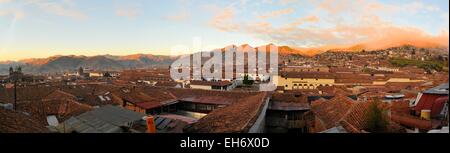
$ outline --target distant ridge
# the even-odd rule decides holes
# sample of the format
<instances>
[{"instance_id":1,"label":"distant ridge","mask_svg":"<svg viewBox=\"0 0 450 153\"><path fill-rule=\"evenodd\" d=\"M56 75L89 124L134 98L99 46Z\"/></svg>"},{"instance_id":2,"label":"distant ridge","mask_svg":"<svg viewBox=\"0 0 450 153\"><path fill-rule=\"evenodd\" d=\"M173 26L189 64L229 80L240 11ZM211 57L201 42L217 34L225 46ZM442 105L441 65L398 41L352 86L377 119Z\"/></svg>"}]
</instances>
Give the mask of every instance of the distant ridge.
<instances>
[{"instance_id":1,"label":"distant ridge","mask_svg":"<svg viewBox=\"0 0 450 153\"><path fill-rule=\"evenodd\" d=\"M126 69L141 68L148 68L154 66L168 66L178 57L160 55L140 54L133 54L135 55L119 56L109 55L87 56L68 55L66 56L59 55L46 58L40 58L28 59L20 60L16 62L14 61L0 62L0 74L4 74L8 73L9 67L12 66L21 66L24 72L31 73L60 73L69 71L73 71L80 67L90 68L96 70L107 70L114 71Z\"/></svg>"},{"instance_id":2,"label":"distant ridge","mask_svg":"<svg viewBox=\"0 0 450 153\"><path fill-rule=\"evenodd\" d=\"M0 61L0 74L7 74L10 66L22 66L24 71L31 73L58 73L70 71L73 71L80 67L84 67L99 70L119 70L139 68L147 68L157 66L164 66L168 67L178 57L172 56L145 54L134 54L125 56L105 55L90 56L76 55L69 55L65 56L59 55L53 56L46 58L37 58L25 59L17 61ZM349 47L341 46L329 46L329 48L298 48L287 46L278 46L279 50L278 51L280 56L296 55L311 56L327 52L349 52L372 51L376 49L370 49L366 44L357 44ZM412 45L408 44L403 44L398 46L387 45L390 47L375 50L382 50L390 48L397 48L402 49L402 47L407 47L424 48L422 46L433 46L433 47L426 47L435 54L444 54L448 55L448 46L433 44ZM253 48L262 47L268 47L275 44L269 44L255 47ZM242 44L239 47L254 47L248 44ZM234 44L226 47L238 47Z\"/></svg>"}]
</instances>

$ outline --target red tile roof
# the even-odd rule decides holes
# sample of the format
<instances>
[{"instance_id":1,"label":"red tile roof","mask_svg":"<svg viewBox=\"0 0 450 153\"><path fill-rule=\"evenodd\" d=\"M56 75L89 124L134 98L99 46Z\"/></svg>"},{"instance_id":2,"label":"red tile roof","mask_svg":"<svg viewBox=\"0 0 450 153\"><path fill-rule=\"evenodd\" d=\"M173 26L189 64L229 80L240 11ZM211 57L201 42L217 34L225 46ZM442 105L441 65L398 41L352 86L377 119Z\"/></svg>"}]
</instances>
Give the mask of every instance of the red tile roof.
<instances>
[{"instance_id":1,"label":"red tile roof","mask_svg":"<svg viewBox=\"0 0 450 153\"><path fill-rule=\"evenodd\" d=\"M222 105L223 104L228 105L233 103L238 102L243 98L257 94L257 92L253 92L241 91L240 92L234 91L223 91L207 90L193 89L189 89L171 88L170 91L178 100L191 102L209 104L218 104Z\"/></svg>"},{"instance_id":2,"label":"red tile roof","mask_svg":"<svg viewBox=\"0 0 450 153\"><path fill-rule=\"evenodd\" d=\"M0 108L0 133L47 133L50 131L44 126L43 126L38 122L26 115L20 112L16 112L12 110L8 110L3 108Z\"/></svg>"},{"instance_id":3,"label":"red tile roof","mask_svg":"<svg viewBox=\"0 0 450 153\"><path fill-rule=\"evenodd\" d=\"M368 112L369 106L374 101L362 102L357 102L345 96L336 96L335 98L328 100L320 100L314 101L313 106L313 112L316 116L318 123L316 123L316 127L314 132L318 132L340 125L344 127L348 132L357 133L366 132L363 130L367 129L366 117ZM404 128L401 127L394 123L389 122L388 127L388 132L404 132ZM383 110L387 111L391 107L386 103L379 103L379 107Z\"/></svg>"},{"instance_id":4,"label":"red tile roof","mask_svg":"<svg viewBox=\"0 0 450 153\"><path fill-rule=\"evenodd\" d=\"M48 125L46 117L50 115L55 115L57 116L59 120L65 120L73 116L76 116L88 111L92 110L91 106L83 104L80 103L72 100L47 100L45 101L38 101L23 103L18 104L17 109L20 111L22 111L30 114L30 118L32 118L39 122L40 124L44 125Z\"/></svg>"},{"instance_id":5,"label":"red tile roof","mask_svg":"<svg viewBox=\"0 0 450 153\"><path fill-rule=\"evenodd\" d=\"M247 132L251 128L261 112L264 105L267 97L267 93L259 93L259 94L245 98L241 99L242 100L226 107L214 110L209 114L187 128L186 127L185 132L200 133L236 133Z\"/></svg>"},{"instance_id":6,"label":"red tile roof","mask_svg":"<svg viewBox=\"0 0 450 153\"><path fill-rule=\"evenodd\" d=\"M227 86L233 84L229 81L190 81L190 84L193 85L197 85L212 86Z\"/></svg>"},{"instance_id":7,"label":"red tile roof","mask_svg":"<svg viewBox=\"0 0 450 153\"><path fill-rule=\"evenodd\" d=\"M302 95L299 93L273 93L271 98L271 102L269 106L269 109L278 110L309 110L310 108L310 104L309 106L308 100L306 95Z\"/></svg>"},{"instance_id":8,"label":"red tile roof","mask_svg":"<svg viewBox=\"0 0 450 153\"><path fill-rule=\"evenodd\" d=\"M333 127L337 125L337 124L347 113L351 108L354 105L355 101L345 96L341 95L338 95L333 98L327 101L319 101L319 103L312 103L312 110L316 117L320 120L326 125L323 126L328 129Z\"/></svg>"},{"instance_id":9,"label":"red tile roof","mask_svg":"<svg viewBox=\"0 0 450 153\"><path fill-rule=\"evenodd\" d=\"M440 113L444 107L445 103L448 103L448 95L444 95L426 94L424 93L419 100L416 106L415 107L416 114L420 114L422 110L431 110L431 117L437 117Z\"/></svg>"},{"instance_id":10,"label":"red tile roof","mask_svg":"<svg viewBox=\"0 0 450 153\"><path fill-rule=\"evenodd\" d=\"M116 95L122 99L144 109L150 109L162 106L166 104L166 103L170 103L176 101L177 99L170 91L164 88L148 87L139 87L137 88L123 88L119 90L112 92Z\"/></svg>"},{"instance_id":11,"label":"red tile roof","mask_svg":"<svg viewBox=\"0 0 450 153\"><path fill-rule=\"evenodd\" d=\"M39 100L46 96L52 92L57 88L53 87L45 87L33 86L29 86L27 87L18 87L17 90L17 100L18 102L31 101ZM0 88L0 102L5 103L13 103L14 101L14 95L13 88L8 89L4 88Z\"/></svg>"},{"instance_id":12,"label":"red tile roof","mask_svg":"<svg viewBox=\"0 0 450 153\"><path fill-rule=\"evenodd\" d=\"M282 72L281 75L282 77L291 78L312 78L327 79L331 79L335 78L334 74L333 73L323 72Z\"/></svg>"},{"instance_id":13,"label":"red tile roof","mask_svg":"<svg viewBox=\"0 0 450 153\"><path fill-rule=\"evenodd\" d=\"M418 128L424 130L430 130L433 128L432 123L432 121L422 120L417 117L409 115L402 114L404 115L393 113L391 116L391 120L400 124L406 126L414 128Z\"/></svg>"},{"instance_id":14,"label":"red tile roof","mask_svg":"<svg viewBox=\"0 0 450 153\"><path fill-rule=\"evenodd\" d=\"M412 107L411 109L409 102L410 104L409 100L401 100L399 101L395 101L391 102L391 110L393 113L404 114L410 114L412 109Z\"/></svg>"}]
</instances>

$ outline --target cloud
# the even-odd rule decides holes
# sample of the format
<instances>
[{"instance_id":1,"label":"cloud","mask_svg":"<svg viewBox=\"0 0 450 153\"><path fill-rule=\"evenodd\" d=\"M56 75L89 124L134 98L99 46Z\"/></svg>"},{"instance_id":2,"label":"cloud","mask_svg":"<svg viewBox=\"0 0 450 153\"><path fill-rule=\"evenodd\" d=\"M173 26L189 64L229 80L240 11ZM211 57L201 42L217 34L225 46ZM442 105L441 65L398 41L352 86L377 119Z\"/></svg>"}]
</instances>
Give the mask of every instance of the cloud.
<instances>
[{"instance_id":1,"label":"cloud","mask_svg":"<svg viewBox=\"0 0 450 153\"><path fill-rule=\"evenodd\" d=\"M120 7L122 8L117 8L115 12L116 15L122 17L130 18L131 19L136 17L140 14L138 9L135 7Z\"/></svg>"},{"instance_id":2,"label":"cloud","mask_svg":"<svg viewBox=\"0 0 450 153\"><path fill-rule=\"evenodd\" d=\"M416 2L409 3L405 5L404 5L400 7L404 7L401 9L408 10L411 12L415 13L421 11L435 12L441 10L436 6L427 4L423 4L425 3L414 1Z\"/></svg>"},{"instance_id":3,"label":"cloud","mask_svg":"<svg viewBox=\"0 0 450 153\"><path fill-rule=\"evenodd\" d=\"M444 21L444 22L447 26L448 29L449 21L449 12L446 12L441 15L441 16Z\"/></svg>"},{"instance_id":4,"label":"cloud","mask_svg":"<svg viewBox=\"0 0 450 153\"><path fill-rule=\"evenodd\" d=\"M273 0L262 0L262 3L267 4L273 4L274 3Z\"/></svg>"},{"instance_id":5,"label":"cloud","mask_svg":"<svg viewBox=\"0 0 450 153\"><path fill-rule=\"evenodd\" d=\"M8 3L12 1L13 0L0 0L0 4L3 3Z\"/></svg>"},{"instance_id":6,"label":"cloud","mask_svg":"<svg viewBox=\"0 0 450 153\"><path fill-rule=\"evenodd\" d=\"M273 18L284 15L290 14L294 12L294 9L290 8L286 8L288 9L283 9L274 11L264 14L258 17L264 19L270 18Z\"/></svg>"},{"instance_id":7,"label":"cloud","mask_svg":"<svg viewBox=\"0 0 450 153\"><path fill-rule=\"evenodd\" d=\"M190 17L190 13L186 12L179 12L179 13L172 15L165 16L164 19L171 21L179 22L183 22L189 20L191 16Z\"/></svg>"},{"instance_id":8,"label":"cloud","mask_svg":"<svg viewBox=\"0 0 450 153\"><path fill-rule=\"evenodd\" d=\"M25 16L25 12L21 11L23 10L12 8L8 9L6 9L0 10L0 16L11 16L15 19L23 19Z\"/></svg>"},{"instance_id":9,"label":"cloud","mask_svg":"<svg viewBox=\"0 0 450 153\"><path fill-rule=\"evenodd\" d=\"M320 21L320 18L314 15L310 15L312 16L308 16L296 19L296 20L288 24L287 27L296 27L304 24L305 23L316 23Z\"/></svg>"},{"instance_id":10,"label":"cloud","mask_svg":"<svg viewBox=\"0 0 450 153\"><path fill-rule=\"evenodd\" d=\"M61 16L68 17L79 20L84 20L88 18L88 16L82 12L75 8L75 3L71 0L57 1L41 0L29 0L30 3L35 5L42 10L49 13Z\"/></svg>"},{"instance_id":11,"label":"cloud","mask_svg":"<svg viewBox=\"0 0 450 153\"><path fill-rule=\"evenodd\" d=\"M0 3L10 4L15 9L7 9L11 15L15 13L16 17L23 18L27 11L24 6L28 6L32 8L36 8L47 13L53 14L55 15L73 18L79 20L84 20L88 18L88 16L82 12L75 8L75 3L71 0L54 1L48 0L26 0L22 1L4 0L0 0ZM13 6L21 6L19 7L15 7ZM7 12L4 9L3 12Z\"/></svg>"},{"instance_id":12,"label":"cloud","mask_svg":"<svg viewBox=\"0 0 450 153\"><path fill-rule=\"evenodd\" d=\"M289 8L271 12L257 18L250 18L246 20L238 20L234 18L238 16L232 9L226 9L219 12L210 20L209 25L222 31L234 32L248 34L264 40L276 43L288 45L304 49L323 49L346 48L357 45L363 48L372 50L401 45L408 44L424 47L448 46L449 37L448 30L436 35L430 34L419 28L412 26L397 25L384 18L383 13L390 15L401 13L440 12L440 10L430 5L419 2L412 2L402 5L384 4L376 1L364 0L355 1L353 0L323 0L325 1L309 3L316 9L295 19L288 20L282 23L271 23L266 19L279 16L295 12ZM448 17L448 13L444 13L443 18Z\"/></svg>"},{"instance_id":13,"label":"cloud","mask_svg":"<svg viewBox=\"0 0 450 153\"><path fill-rule=\"evenodd\" d=\"M238 24L233 21L235 15L235 11L234 8L230 7L226 7L228 8L220 9L213 9L218 12L208 23L211 26L223 31L238 31L240 27Z\"/></svg>"},{"instance_id":14,"label":"cloud","mask_svg":"<svg viewBox=\"0 0 450 153\"><path fill-rule=\"evenodd\" d=\"M279 0L279 2L278 3L282 5L286 5L297 2L299 0Z\"/></svg>"}]
</instances>

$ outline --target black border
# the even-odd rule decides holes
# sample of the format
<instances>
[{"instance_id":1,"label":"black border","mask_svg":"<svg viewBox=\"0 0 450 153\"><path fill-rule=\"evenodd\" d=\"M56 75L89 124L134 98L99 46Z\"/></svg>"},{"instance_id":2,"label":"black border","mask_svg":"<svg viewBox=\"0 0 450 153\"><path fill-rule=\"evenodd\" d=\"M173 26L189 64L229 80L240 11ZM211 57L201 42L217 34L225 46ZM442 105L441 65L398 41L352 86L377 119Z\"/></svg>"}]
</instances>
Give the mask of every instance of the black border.
<instances>
[{"instance_id":1,"label":"black border","mask_svg":"<svg viewBox=\"0 0 450 153\"><path fill-rule=\"evenodd\" d=\"M244 134L240 134L0 134L0 147L10 146L15 150L28 149L32 148L35 153L39 148L39 151L50 151L54 150L60 152L72 151L81 152L103 152L107 150L126 153L131 152L203 152L326 152L330 151L357 152L390 152L397 150L404 152L417 152L423 150L426 152L433 152L437 149L446 149L448 145L448 134L419 134L415 133L411 134ZM222 141L226 138L267 138L271 141L269 147L265 148L226 148L221 145L215 145L211 151L204 148L180 148L180 141L188 137L191 139L206 139L218 141Z\"/></svg>"}]
</instances>

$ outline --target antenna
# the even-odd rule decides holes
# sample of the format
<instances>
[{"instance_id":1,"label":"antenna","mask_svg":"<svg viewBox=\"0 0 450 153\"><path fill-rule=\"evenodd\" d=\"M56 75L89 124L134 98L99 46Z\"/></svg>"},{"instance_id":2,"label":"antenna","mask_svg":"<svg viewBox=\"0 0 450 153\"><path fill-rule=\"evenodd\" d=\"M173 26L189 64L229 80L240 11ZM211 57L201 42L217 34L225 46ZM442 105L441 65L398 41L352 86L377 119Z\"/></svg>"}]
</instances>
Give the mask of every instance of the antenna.
<instances>
[{"instance_id":1,"label":"antenna","mask_svg":"<svg viewBox=\"0 0 450 153\"><path fill-rule=\"evenodd\" d=\"M64 112L64 118L67 114L66 113L68 112L69 106L69 100L67 100L66 103L66 108ZM66 123L67 122L63 122L63 130L65 134L66 132L66 125L65 127Z\"/></svg>"},{"instance_id":2,"label":"antenna","mask_svg":"<svg viewBox=\"0 0 450 153\"><path fill-rule=\"evenodd\" d=\"M17 86L16 88L17 84L17 78L14 76L16 75L13 76L14 82L14 109L16 112L17 108L17 88L16 90Z\"/></svg>"}]
</instances>

